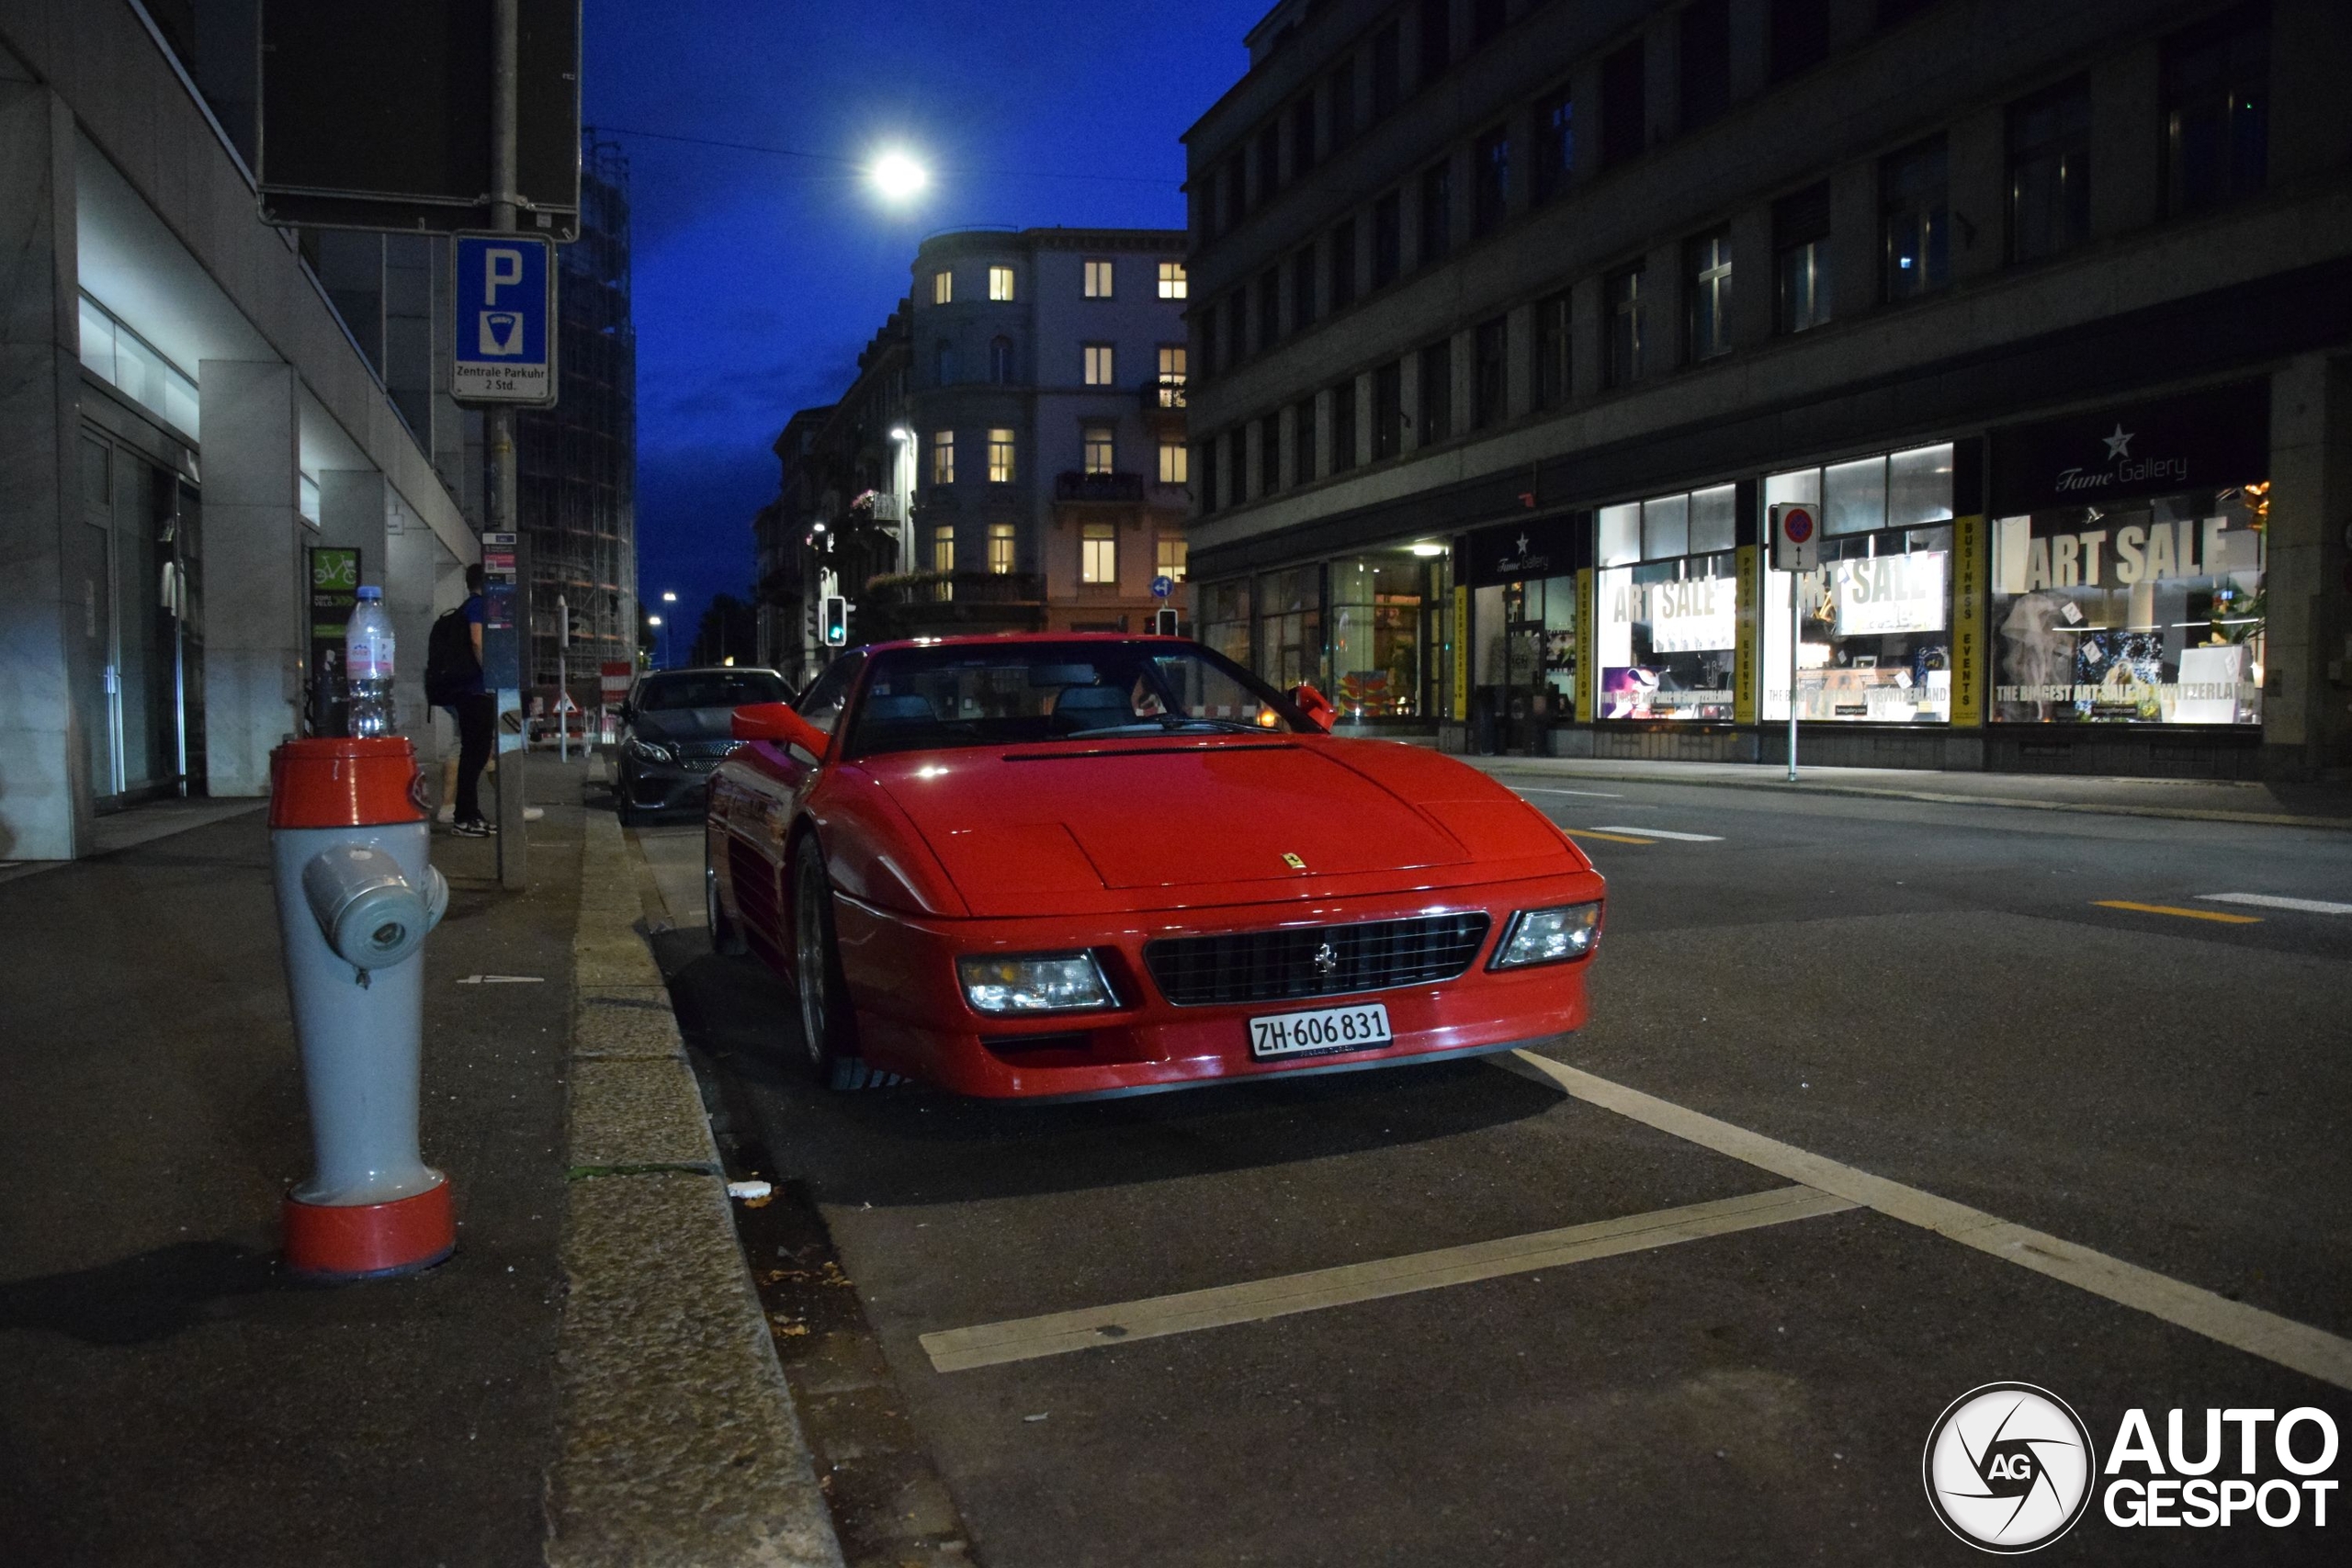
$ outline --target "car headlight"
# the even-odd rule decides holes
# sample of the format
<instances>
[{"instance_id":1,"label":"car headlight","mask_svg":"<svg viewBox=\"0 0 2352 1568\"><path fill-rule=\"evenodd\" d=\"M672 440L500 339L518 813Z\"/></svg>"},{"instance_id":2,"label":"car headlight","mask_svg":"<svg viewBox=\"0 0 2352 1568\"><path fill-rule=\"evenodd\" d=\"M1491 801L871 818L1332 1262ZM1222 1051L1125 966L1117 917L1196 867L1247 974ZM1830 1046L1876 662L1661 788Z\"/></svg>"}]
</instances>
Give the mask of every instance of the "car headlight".
<instances>
[{"instance_id":1,"label":"car headlight","mask_svg":"<svg viewBox=\"0 0 2352 1568\"><path fill-rule=\"evenodd\" d=\"M631 735L628 739L627 748L632 754L647 761L662 763L672 763L674 760L672 750L666 746Z\"/></svg>"},{"instance_id":2,"label":"car headlight","mask_svg":"<svg viewBox=\"0 0 2352 1568\"><path fill-rule=\"evenodd\" d=\"M1082 952L1001 956L965 956L958 959L958 973L967 1000L977 1011L992 1015L1072 1011L1114 1008L1118 1002L1092 953Z\"/></svg>"},{"instance_id":3,"label":"car headlight","mask_svg":"<svg viewBox=\"0 0 2352 1568\"><path fill-rule=\"evenodd\" d=\"M1597 902L1519 912L1512 918L1490 966L1495 969L1529 966L1572 960L1589 955L1597 946L1600 930L1601 904Z\"/></svg>"}]
</instances>

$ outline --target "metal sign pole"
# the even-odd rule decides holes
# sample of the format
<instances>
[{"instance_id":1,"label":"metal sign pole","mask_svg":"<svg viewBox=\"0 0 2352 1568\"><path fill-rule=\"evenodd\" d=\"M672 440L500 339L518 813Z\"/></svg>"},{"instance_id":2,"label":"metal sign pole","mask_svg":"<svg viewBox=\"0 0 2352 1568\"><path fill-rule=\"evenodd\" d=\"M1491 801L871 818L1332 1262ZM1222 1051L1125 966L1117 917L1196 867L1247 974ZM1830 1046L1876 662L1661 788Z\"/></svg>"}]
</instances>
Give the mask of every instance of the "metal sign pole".
<instances>
[{"instance_id":1,"label":"metal sign pole","mask_svg":"<svg viewBox=\"0 0 2352 1568\"><path fill-rule=\"evenodd\" d=\"M1789 574L1791 578L1791 686L1789 694L1788 770L1787 782L1795 783L1798 777L1798 655L1800 637L1800 574L1792 570Z\"/></svg>"},{"instance_id":2,"label":"metal sign pole","mask_svg":"<svg viewBox=\"0 0 2352 1568\"><path fill-rule=\"evenodd\" d=\"M496 786L499 873L502 888L520 891L527 886L526 863L525 762L528 744L527 719L521 711L531 671L531 560L517 517L514 410L495 404L484 415L490 471L487 501L492 531L515 534L518 580L514 609L518 689L499 694L502 713ZM518 0L496 0L493 7L491 227L510 233L517 229L518 181ZM503 721L511 698L518 727L510 750Z\"/></svg>"}]
</instances>

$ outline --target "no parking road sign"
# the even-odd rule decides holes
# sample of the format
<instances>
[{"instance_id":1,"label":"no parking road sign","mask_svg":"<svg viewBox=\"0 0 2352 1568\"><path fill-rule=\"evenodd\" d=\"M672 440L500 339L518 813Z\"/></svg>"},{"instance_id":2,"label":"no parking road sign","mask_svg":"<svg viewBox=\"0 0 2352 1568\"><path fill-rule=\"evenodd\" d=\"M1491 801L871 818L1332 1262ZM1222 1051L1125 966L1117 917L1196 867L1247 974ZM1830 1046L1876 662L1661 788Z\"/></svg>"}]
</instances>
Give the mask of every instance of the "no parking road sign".
<instances>
[{"instance_id":1,"label":"no parking road sign","mask_svg":"<svg viewBox=\"0 0 2352 1568\"><path fill-rule=\"evenodd\" d=\"M551 242L541 237L516 233L475 233L454 236L455 300L453 398L463 402L552 406L556 400L555 352L555 288Z\"/></svg>"},{"instance_id":2,"label":"no parking road sign","mask_svg":"<svg viewBox=\"0 0 2352 1568\"><path fill-rule=\"evenodd\" d=\"M1775 503L1770 509L1773 556L1772 564L1774 570L1802 572L1818 570L1820 563L1820 544L1817 509L1809 503Z\"/></svg>"}]
</instances>

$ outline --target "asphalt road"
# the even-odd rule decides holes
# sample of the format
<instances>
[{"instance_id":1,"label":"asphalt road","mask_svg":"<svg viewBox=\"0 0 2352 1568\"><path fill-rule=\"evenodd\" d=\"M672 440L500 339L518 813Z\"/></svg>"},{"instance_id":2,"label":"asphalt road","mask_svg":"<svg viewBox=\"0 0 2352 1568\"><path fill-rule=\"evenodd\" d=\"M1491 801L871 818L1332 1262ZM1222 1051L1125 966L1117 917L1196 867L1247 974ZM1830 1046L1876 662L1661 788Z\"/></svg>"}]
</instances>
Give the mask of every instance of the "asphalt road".
<instances>
[{"instance_id":1,"label":"asphalt road","mask_svg":"<svg viewBox=\"0 0 2352 1568\"><path fill-rule=\"evenodd\" d=\"M910 1090L839 1099L804 1083L787 991L755 964L674 946L673 989L693 1039L753 1111L781 1173L806 1181L978 1560L993 1568L1167 1564L1960 1562L1978 1560L1929 1510L1922 1449L1944 1407L1979 1384L2018 1380L2055 1392L2079 1413L2103 1461L2137 1407L2164 1444L2167 1411L2185 1408L2193 1464L2208 1408L2320 1409L2352 1428L2352 833L1528 775L1510 781L1584 841L1611 884L1589 1029L1515 1058L1061 1107L994 1107ZM2276 1529L2242 1511L2228 1528L2125 1528L2109 1520L2104 1484L2043 1562L2336 1562L2344 1503ZM640 829L638 840L681 929L701 921L699 831L690 825ZM1420 1255L1580 1226L1568 1236L1429 1258ZM2250 1482L2292 1481L2264 1438ZM2339 912L2222 900L2227 894L2348 906ZM2242 1472L2234 1437L2215 1481Z\"/></svg>"}]
</instances>

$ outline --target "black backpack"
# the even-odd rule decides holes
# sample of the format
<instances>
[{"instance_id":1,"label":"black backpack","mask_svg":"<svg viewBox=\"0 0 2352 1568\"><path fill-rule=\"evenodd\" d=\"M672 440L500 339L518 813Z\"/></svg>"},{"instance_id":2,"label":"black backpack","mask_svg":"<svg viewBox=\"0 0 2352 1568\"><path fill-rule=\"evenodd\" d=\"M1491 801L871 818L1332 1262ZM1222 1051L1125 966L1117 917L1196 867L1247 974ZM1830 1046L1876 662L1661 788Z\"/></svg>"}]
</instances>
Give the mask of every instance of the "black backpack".
<instances>
[{"instance_id":1,"label":"black backpack","mask_svg":"<svg viewBox=\"0 0 2352 1568\"><path fill-rule=\"evenodd\" d=\"M439 616L433 625L428 638L424 676L427 702L436 707L456 703L481 671L472 645L471 626L463 604Z\"/></svg>"}]
</instances>

